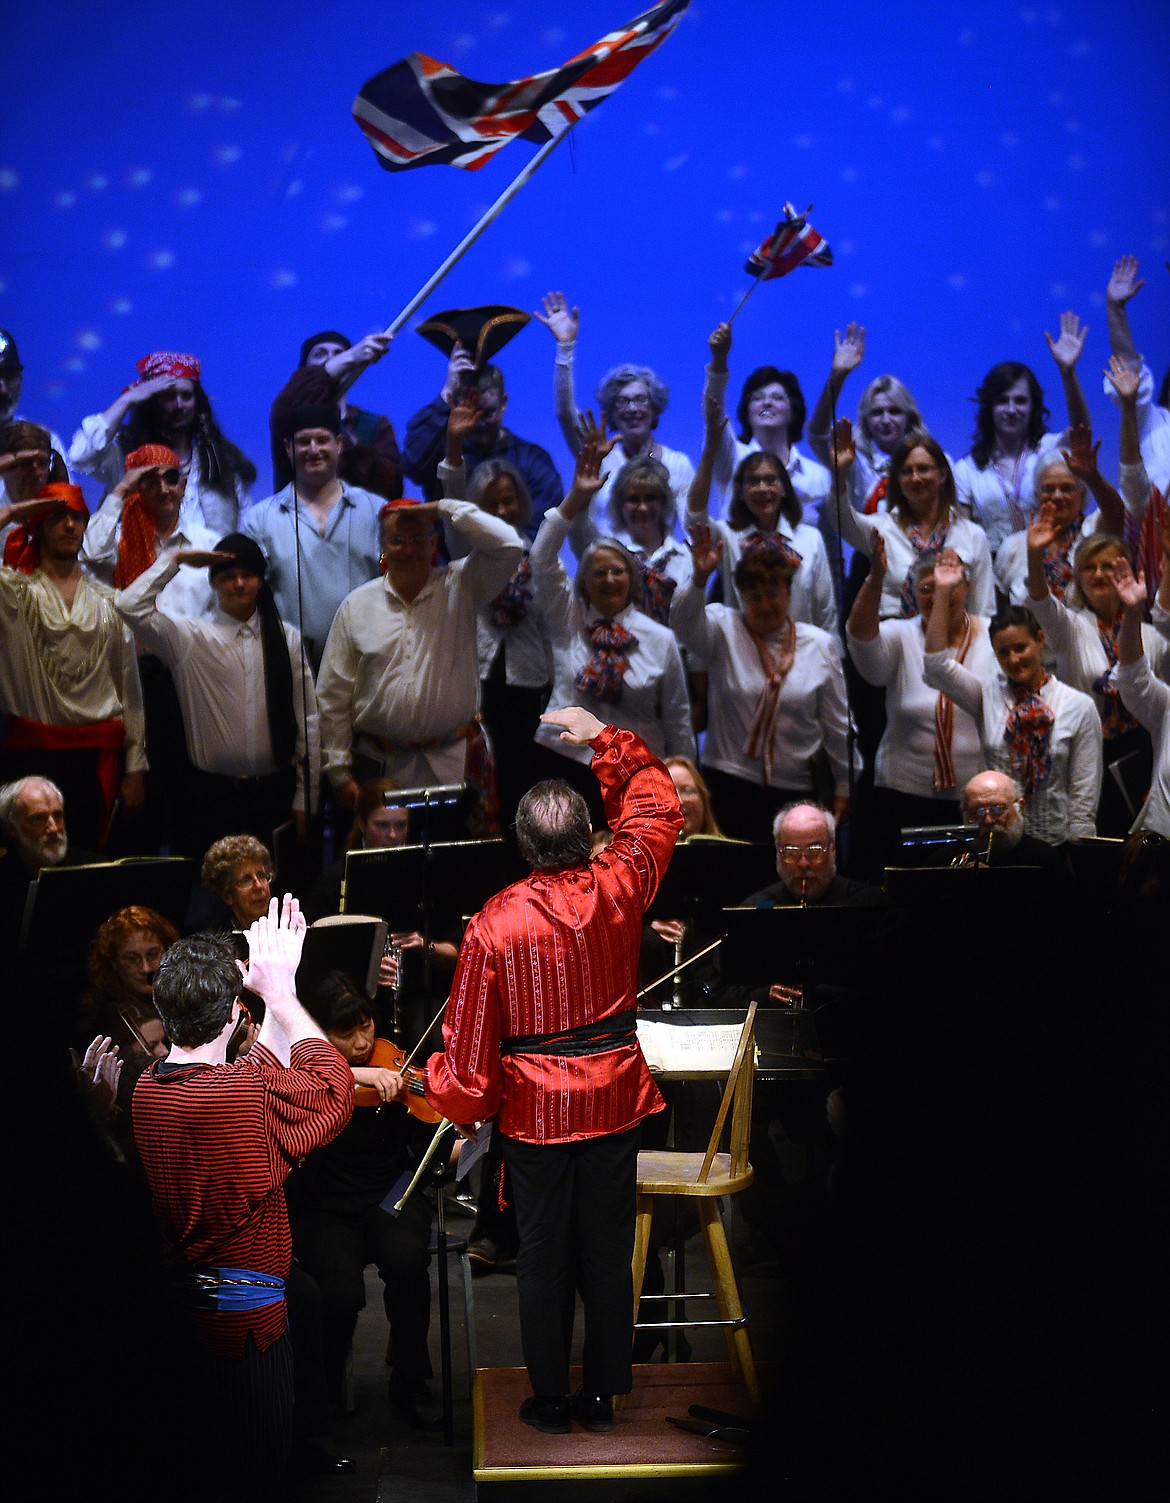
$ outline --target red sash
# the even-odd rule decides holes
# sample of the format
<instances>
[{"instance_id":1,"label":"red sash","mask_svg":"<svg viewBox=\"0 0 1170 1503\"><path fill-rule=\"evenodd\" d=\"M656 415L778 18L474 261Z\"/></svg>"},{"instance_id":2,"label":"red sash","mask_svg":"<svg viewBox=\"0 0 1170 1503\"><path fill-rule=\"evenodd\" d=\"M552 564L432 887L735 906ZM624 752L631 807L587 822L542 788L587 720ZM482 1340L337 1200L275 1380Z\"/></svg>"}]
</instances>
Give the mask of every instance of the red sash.
<instances>
[{"instance_id":1,"label":"red sash","mask_svg":"<svg viewBox=\"0 0 1170 1503\"><path fill-rule=\"evenodd\" d=\"M98 752L97 773L102 802L100 847L104 847L115 800L118 794L121 752L125 737L124 722L118 718L76 725L45 724L10 713L7 719L4 749L15 751L45 750L56 751L92 750Z\"/></svg>"}]
</instances>

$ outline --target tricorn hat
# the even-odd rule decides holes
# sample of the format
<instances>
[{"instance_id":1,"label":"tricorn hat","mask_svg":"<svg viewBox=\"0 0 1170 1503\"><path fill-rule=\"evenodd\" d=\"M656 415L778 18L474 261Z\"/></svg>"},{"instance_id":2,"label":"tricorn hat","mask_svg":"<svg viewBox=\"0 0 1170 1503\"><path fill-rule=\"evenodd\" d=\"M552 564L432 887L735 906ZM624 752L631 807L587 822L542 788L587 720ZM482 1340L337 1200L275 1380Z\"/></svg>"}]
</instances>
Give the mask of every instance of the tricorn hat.
<instances>
[{"instance_id":1,"label":"tricorn hat","mask_svg":"<svg viewBox=\"0 0 1170 1503\"><path fill-rule=\"evenodd\" d=\"M465 309L454 309L435 314L417 326L417 332L449 358L458 342L472 355L476 368L491 359L530 321L531 314L502 304Z\"/></svg>"}]
</instances>

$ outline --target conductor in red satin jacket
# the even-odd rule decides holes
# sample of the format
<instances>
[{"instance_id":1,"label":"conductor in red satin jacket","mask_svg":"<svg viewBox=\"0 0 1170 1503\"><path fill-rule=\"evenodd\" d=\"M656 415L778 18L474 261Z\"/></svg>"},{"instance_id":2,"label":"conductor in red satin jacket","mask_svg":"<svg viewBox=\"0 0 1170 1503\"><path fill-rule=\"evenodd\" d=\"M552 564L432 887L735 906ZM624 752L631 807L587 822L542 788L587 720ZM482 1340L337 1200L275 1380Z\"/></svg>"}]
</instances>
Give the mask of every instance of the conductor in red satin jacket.
<instances>
[{"instance_id":1,"label":"conductor in red satin jacket","mask_svg":"<svg viewBox=\"0 0 1170 1503\"><path fill-rule=\"evenodd\" d=\"M517 839L533 873L495 896L472 921L464 936L444 1025L445 1052L427 1063L427 1097L449 1119L464 1124L495 1117L512 1183L519 1236L517 1278L522 1345L534 1395L521 1406L520 1417L545 1433L568 1433L572 1416L594 1431L613 1427L612 1396L632 1388L633 1248L639 1123L664 1105L635 1039L636 974L644 913L655 893L683 824L678 798L667 769L635 734L603 724L585 709L571 707L543 716L569 744L591 745L613 841L591 859L589 819L584 800L560 779L536 785L521 801L516 818ZM584 1304L583 1388L569 1401L569 1357L576 1289Z\"/></svg>"}]
</instances>

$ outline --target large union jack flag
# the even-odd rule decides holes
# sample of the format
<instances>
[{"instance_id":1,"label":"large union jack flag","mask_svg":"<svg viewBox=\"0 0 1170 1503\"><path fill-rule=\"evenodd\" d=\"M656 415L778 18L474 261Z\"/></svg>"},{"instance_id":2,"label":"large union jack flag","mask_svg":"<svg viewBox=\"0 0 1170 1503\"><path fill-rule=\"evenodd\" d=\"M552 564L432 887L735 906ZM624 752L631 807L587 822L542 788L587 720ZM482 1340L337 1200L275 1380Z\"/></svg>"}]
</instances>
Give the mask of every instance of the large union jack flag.
<instances>
[{"instance_id":1,"label":"large union jack flag","mask_svg":"<svg viewBox=\"0 0 1170 1503\"><path fill-rule=\"evenodd\" d=\"M664 0L621 28L610 33L556 69L502 85L469 80L447 64L416 52L366 82L355 101L352 113L386 170L401 170L434 163L447 163L475 171L517 136L538 144L559 135L609 95L673 30L690 0Z\"/></svg>"},{"instance_id":2,"label":"large union jack flag","mask_svg":"<svg viewBox=\"0 0 1170 1503\"><path fill-rule=\"evenodd\" d=\"M806 220L812 206L801 215L790 202L783 205L784 217L770 236L753 252L743 268L752 276L766 280L786 275L804 262L810 265L827 266L832 264L832 252L828 243Z\"/></svg>"}]
</instances>

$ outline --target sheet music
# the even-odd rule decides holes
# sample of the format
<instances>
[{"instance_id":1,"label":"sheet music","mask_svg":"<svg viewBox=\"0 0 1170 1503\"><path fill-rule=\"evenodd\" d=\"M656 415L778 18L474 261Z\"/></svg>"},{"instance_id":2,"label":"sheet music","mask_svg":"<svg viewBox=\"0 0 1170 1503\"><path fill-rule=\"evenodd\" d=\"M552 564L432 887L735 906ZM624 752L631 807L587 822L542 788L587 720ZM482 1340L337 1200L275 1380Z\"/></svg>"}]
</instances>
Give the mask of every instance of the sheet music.
<instances>
[{"instance_id":1,"label":"sheet music","mask_svg":"<svg viewBox=\"0 0 1170 1503\"><path fill-rule=\"evenodd\" d=\"M688 1027L639 1018L637 1025L637 1037L651 1072L669 1072L673 1073L729 1071L733 1063L742 1028L742 1023Z\"/></svg>"}]
</instances>

